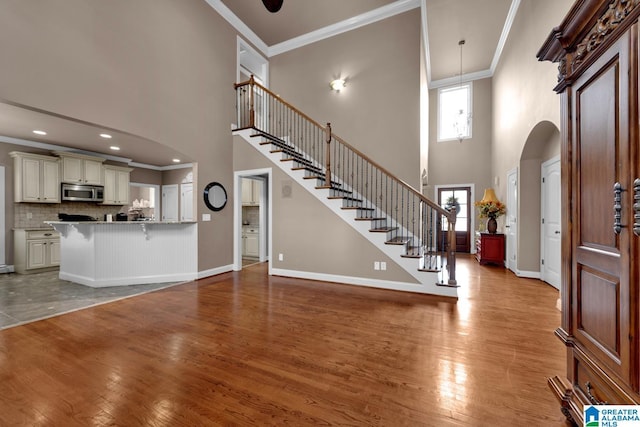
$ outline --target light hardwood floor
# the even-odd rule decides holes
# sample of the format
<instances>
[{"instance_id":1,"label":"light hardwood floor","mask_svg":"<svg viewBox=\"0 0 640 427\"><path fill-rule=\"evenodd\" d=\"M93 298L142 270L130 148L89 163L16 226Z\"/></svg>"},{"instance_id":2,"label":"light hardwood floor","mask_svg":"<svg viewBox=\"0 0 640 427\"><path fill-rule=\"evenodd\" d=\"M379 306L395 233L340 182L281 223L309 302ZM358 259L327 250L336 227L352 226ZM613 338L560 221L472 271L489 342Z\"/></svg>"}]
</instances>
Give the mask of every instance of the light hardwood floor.
<instances>
[{"instance_id":1,"label":"light hardwood floor","mask_svg":"<svg viewBox=\"0 0 640 427\"><path fill-rule=\"evenodd\" d=\"M566 426L558 404L547 387L546 377L564 373L564 351L552 332L560 323L560 314L556 309L557 290L537 280L519 279L506 269L479 265L471 257L460 256L457 266L461 297L457 303L423 295L268 276L265 264L254 265L236 273L228 273L41 321L0 331L0 425L85 426L333 425L380 426Z\"/></svg>"}]
</instances>

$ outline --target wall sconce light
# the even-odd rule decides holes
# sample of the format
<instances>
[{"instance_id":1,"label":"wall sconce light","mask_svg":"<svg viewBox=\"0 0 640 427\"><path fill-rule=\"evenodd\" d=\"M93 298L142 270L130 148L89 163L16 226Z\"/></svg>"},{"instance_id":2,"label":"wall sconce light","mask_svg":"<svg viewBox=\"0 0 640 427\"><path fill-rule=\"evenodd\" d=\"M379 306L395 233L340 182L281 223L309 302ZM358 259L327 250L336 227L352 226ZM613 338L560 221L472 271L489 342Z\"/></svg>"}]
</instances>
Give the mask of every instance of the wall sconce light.
<instances>
[{"instance_id":1,"label":"wall sconce light","mask_svg":"<svg viewBox=\"0 0 640 427\"><path fill-rule=\"evenodd\" d=\"M346 87L346 83L344 79L336 79L332 81L331 80L330 85L331 89L336 91L339 92L345 88Z\"/></svg>"}]
</instances>

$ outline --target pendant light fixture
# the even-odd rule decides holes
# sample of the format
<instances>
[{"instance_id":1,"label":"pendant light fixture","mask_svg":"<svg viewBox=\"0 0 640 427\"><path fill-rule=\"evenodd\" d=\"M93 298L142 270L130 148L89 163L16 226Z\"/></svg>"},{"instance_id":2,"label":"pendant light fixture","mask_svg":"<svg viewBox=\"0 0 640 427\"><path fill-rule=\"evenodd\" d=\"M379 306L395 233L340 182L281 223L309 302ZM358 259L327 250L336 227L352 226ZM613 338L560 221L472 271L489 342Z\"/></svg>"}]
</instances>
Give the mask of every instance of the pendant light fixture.
<instances>
[{"instance_id":1,"label":"pendant light fixture","mask_svg":"<svg viewBox=\"0 0 640 427\"><path fill-rule=\"evenodd\" d=\"M454 122L455 127L458 140L461 143L464 138L468 133L468 128L470 120L469 114L462 108L460 108L457 113ZM463 72L462 68L463 62L463 47L466 42L463 38L458 42L459 48L459 52L460 58L459 65L460 63L459 82L459 89L462 89L462 78Z\"/></svg>"}]
</instances>

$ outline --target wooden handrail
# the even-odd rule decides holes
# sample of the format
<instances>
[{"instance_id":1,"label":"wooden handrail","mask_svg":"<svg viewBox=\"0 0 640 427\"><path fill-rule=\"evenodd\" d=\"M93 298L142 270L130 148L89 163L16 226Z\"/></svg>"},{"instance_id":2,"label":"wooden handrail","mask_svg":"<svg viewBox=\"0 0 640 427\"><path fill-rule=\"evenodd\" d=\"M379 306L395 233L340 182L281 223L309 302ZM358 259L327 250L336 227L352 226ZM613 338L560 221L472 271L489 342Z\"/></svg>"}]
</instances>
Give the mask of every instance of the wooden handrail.
<instances>
[{"instance_id":1,"label":"wooden handrail","mask_svg":"<svg viewBox=\"0 0 640 427\"><path fill-rule=\"evenodd\" d=\"M335 134L330 133L332 137L374 166L386 174L392 177L405 187L422 201L426 203L432 208L442 215L446 216L450 223L455 223L456 215L433 202L407 183L399 178L365 154L360 151ZM252 75L251 79L244 82L234 84L234 90L242 86L253 84L276 98L285 105L318 127L326 131L326 128L316 121L311 118L295 107L279 97L279 96L254 80Z\"/></svg>"},{"instance_id":2,"label":"wooden handrail","mask_svg":"<svg viewBox=\"0 0 640 427\"><path fill-rule=\"evenodd\" d=\"M446 216L450 222L455 223L455 215L453 215L453 219L448 217L453 213L445 209L435 203L423 195L409 184L399 178L365 154L348 143L338 136L334 134L333 137L352 151L377 168L386 174L392 177L409 190L413 194L441 214Z\"/></svg>"},{"instance_id":3,"label":"wooden handrail","mask_svg":"<svg viewBox=\"0 0 640 427\"><path fill-rule=\"evenodd\" d=\"M325 127L305 114L301 111L281 98L280 96L271 91L267 88L253 80L253 75L250 80L240 83L234 84L234 90L242 86L249 85L253 84L279 100L283 104L300 115L308 121L320 128L325 130Z\"/></svg>"},{"instance_id":4,"label":"wooden handrail","mask_svg":"<svg viewBox=\"0 0 640 427\"><path fill-rule=\"evenodd\" d=\"M420 192L407 183L397 177L392 173L365 154L348 143L337 135L333 135L330 123L325 127L320 124L292 105L282 99L276 94L257 82L256 83L253 74L248 81L239 83L234 83L235 90L243 86L256 86L276 99L285 106L313 125L324 131L326 138L325 181L325 185L330 186L332 181L331 170L331 153L330 146L333 138L349 150L360 157L365 161L400 184L418 199L447 219L448 223L448 228L447 232L448 238L447 267L449 274L448 284L455 286L457 282L455 276L455 250L456 244L455 227L457 211L450 211L443 208L426 197ZM255 127L255 117L253 93L253 88L251 88L249 96L250 108L250 127Z\"/></svg>"}]
</instances>

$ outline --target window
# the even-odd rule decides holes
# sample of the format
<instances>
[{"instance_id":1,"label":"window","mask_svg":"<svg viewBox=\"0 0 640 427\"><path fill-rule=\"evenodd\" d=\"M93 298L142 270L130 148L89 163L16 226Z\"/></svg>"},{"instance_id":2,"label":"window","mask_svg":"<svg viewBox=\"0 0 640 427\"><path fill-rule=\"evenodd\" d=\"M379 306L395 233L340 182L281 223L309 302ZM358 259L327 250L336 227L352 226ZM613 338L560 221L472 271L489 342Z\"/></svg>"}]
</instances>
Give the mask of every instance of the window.
<instances>
[{"instance_id":1,"label":"window","mask_svg":"<svg viewBox=\"0 0 640 427\"><path fill-rule=\"evenodd\" d=\"M472 82L462 84L451 87L438 89L438 141L462 140L472 137Z\"/></svg>"}]
</instances>

